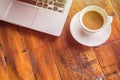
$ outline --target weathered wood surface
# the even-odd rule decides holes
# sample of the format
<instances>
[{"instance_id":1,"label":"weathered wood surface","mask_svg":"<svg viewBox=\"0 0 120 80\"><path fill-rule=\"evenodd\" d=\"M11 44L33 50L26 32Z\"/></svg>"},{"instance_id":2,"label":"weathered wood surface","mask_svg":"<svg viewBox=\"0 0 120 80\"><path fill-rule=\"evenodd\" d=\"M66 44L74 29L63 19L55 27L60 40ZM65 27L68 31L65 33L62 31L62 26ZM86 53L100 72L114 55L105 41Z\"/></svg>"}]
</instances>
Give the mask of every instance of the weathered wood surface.
<instances>
[{"instance_id":1,"label":"weathered wood surface","mask_svg":"<svg viewBox=\"0 0 120 80\"><path fill-rule=\"evenodd\" d=\"M120 26L120 20L119 22L120 15L119 17L120 13L119 7L120 1L118 0L73 0L73 4L72 5L65 24L62 34L60 37L55 37L39 32L28 29L11 24L1 21L0 22L0 80L96 80L94 79L99 80L103 79L108 80L120 80ZM112 32L110 37L107 42L106 41L103 45L96 47L86 47L80 44L79 44L75 41L70 33L69 26L71 20L74 15L86 6L90 5L94 5L93 4L101 7L105 9L109 15L113 16L112 28Z\"/></svg>"}]
</instances>

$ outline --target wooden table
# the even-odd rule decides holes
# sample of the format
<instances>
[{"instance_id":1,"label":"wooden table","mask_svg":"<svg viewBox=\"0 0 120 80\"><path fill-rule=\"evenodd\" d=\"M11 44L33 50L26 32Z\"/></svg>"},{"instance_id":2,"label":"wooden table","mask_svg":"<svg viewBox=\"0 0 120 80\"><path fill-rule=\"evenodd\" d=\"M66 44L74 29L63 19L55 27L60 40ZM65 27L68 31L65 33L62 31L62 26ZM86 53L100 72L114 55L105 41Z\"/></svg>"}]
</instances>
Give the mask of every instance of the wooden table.
<instances>
[{"instance_id":1,"label":"wooden table","mask_svg":"<svg viewBox=\"0 0 120 80\"><path fill-rule=\"evenodd\" d=\"M120 1L118 0L73 0L73 4L72 5L68 16L61 36L59 37L55 37L39 32L28 29L11 24L4 22L0 21L0 80L96 80L104 80L102 79L109 80L120 80L120 19L119 21L120 15L120 7L119 9ZM112 32L110 38L103 45L96 47L86 47L80 44L75 41L70 33L69 25L72 18L75 14L86 6L91 5L95 4L105 9L106 10L108 14L113 16L112 28Z\"/></svg>"}]
</instances>

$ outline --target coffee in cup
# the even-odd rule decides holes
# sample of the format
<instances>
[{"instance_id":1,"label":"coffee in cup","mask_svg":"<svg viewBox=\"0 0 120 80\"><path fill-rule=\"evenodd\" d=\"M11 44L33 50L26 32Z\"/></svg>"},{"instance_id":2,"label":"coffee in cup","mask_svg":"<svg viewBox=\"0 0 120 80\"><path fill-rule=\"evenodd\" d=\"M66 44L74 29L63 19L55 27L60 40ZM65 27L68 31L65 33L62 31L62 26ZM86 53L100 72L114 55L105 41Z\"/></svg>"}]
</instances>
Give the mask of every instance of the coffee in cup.
<instances>
[{"instance_id":1,"label":"coffee in cup","mask_svg":"<svg viewBox=\"0 0 120 80\"><path fill-rule=\"evenodd\" d=\"M90 33L98 32L102 30L102 29L106 27L107 24L111 22L111 21L108 20L112 20L111 17L108 16L105 10L100 7L96 6L92 5L94 6L88 6L81 10L79 16L79 21L81 25L81 26L85 32Z\"/></svg>"},{"instance_id":2,"label":"coffee in cup","mask_svg":"<svg viewBox=\"0 0 120 80\"><path fill-rule=\"evenodd\" d=\"M94 30L101 28L104 23L104 20L101 14L96 11L90 11L86 12L83 16L83 24L88 28Z\"/></svg>"}]
</instances>

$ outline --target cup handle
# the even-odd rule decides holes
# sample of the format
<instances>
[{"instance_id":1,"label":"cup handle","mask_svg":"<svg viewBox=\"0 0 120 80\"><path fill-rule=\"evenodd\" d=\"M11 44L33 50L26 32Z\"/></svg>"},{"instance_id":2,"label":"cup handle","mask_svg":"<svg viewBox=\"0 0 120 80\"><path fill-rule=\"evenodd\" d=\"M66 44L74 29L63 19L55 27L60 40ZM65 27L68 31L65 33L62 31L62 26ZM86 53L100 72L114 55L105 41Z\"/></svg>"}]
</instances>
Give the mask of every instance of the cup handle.
<instances>
[{"instance_id":1,"label":"cup handle","mask_svg":"<svg viewBox=\"0 0 120 80\"><path fill-rule=\"evenodd\" d=\"M112 16L108 16L108 20L111 24L113 20L113 17Z\"/></svg>"}]
</instances>

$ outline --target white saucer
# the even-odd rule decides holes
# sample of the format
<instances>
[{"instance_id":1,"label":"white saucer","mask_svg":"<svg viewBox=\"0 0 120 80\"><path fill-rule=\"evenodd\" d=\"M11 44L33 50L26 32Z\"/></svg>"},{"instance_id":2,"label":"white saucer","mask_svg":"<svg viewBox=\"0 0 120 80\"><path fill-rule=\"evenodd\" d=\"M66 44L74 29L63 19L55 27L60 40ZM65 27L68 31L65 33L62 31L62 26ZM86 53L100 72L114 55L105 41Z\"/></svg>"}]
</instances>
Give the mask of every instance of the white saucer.
<instances>
[{"instance_id":1,"label":"white saucer","mask_svg":"<svg viewBox=\"0 0 120 80\"><path fill-rule=\"evenodd\" d=\"M83 45L88 46L94 47L92 46L98 46L102 44L106 41L107 41L107 40L109 37L111 33L111 24L108 24L106 28L101 31L96 33L93 35L88 35L84 33L80 25L78 18L80 12L76 14L72 19L70 25L70 30L73 37L77 42Z\"/></svg>"}]
</instances>

